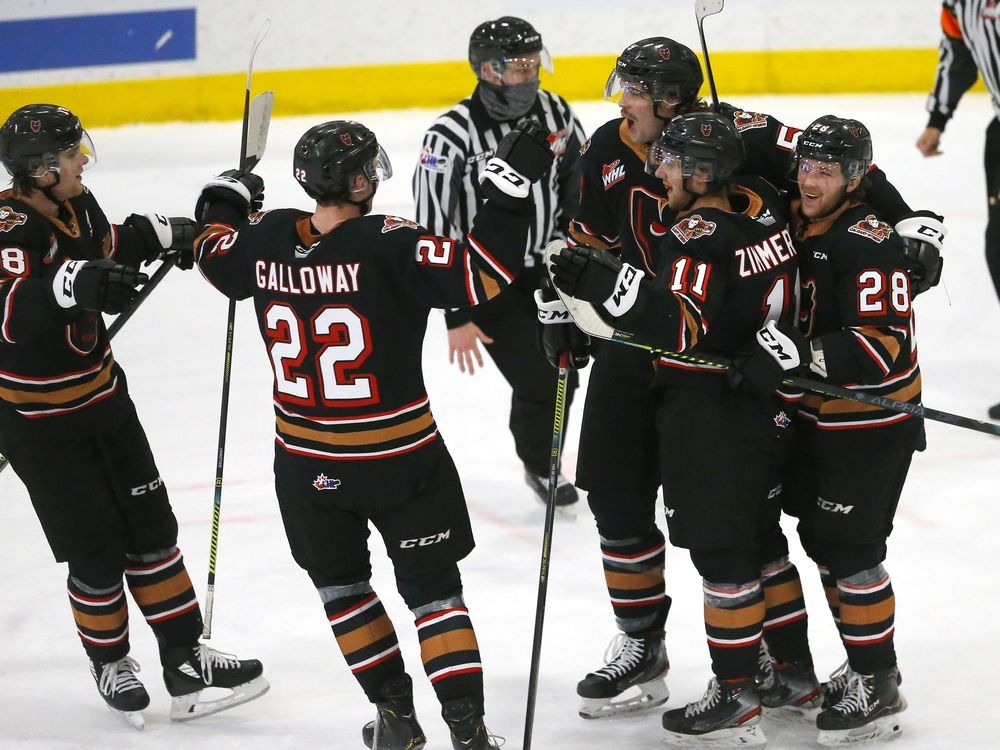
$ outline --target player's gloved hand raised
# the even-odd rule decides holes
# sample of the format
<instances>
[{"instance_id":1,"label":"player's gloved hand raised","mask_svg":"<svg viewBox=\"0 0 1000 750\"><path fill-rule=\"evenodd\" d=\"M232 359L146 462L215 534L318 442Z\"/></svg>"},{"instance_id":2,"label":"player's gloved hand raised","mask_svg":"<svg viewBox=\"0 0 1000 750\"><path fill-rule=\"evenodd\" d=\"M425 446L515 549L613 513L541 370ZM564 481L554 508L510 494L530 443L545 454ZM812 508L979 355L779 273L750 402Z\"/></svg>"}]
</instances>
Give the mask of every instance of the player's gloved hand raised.
<instances>
[{"instance_id":1,"label":"player's gloved hand raised","mask_svg":"<svg viewBox=\"0 0 1000 750\"><path fill-rule=\"evenodd\" d=\"M583 245L572 247L566 246L550 258L551 272L555 286L565 293L575 298L601 304L614 316L622 315L633 307L638 296L641 281L645 274L642 270L621 261L610 252Z\"/></svg>"},{"instance_id":2,"label":"player's gloved hand raised","mask_svg":"<svg viewBox=\"0 0 1000 750\"><path fill-rule=\"evenodd\" d=\"M811 352L809 344L804 335L792 326L783 326L779 328L774 321L770 321L756 333L755 340L744 353L734 360L727 373L730 385L736 387L744 384L761 395L771 395L789 373L809 364L811 360Z\"/></svg>"},{"instance_id":3,"label":"player's gloved hand raised","mask_svg":"<svg viewBox=\"0 0 1000 750\"><path fill-rule=\"evenodd\" d=\"M554 158L549 140L550 132L536 120L528 119L511 129L500 142L493 157L488 161L480 178L485 196L495 200L504 196L517 199L528 198L531 184L539 180L550 168Z\"/></svg>"},{"instance_id":4,"label":"player's gloved hand raised","mask_svg":"<svg viewBox=\"0 0 1000 750\"><path fill-rule=\"evenodd\" d=\"M203 224L215 221L234 223L246 218L251 213L261 209L264 195L264 180L252 172L243 173L238 170L228 170L208 181L204 187L195 207L195 218Z\"/></svg>"},{"instance_id":5,"label":"player's gloved hand raised","mask_svg":"<svg viewBox=\"0 0 1000 750\"><path fill-rule=\"evenodd\" d=\"M565 305L548 283L543 282L542 288L536 290L534 295L537 311L536 342L549 363L556 368L560 368L560 360L563 353L569 353L569 366L575 369L583 369L590 361L590 338L573 321Z\"/></svg>"},{"instance_id":6,"label":"player's gloved hand raised","mask_svg":"<svg viewBox=\"0 0 1000 750\"><path fill-rule=\"evenodd\" d=\"M915 212L903 219L895 225L895 230L903 240L907 269L911 282L913 297L935 286L939 283L943 266L942 249L947 230L943 224L943 217L925 210Z\"/></svg>"},{"instance_id":7,"label":"player's gloved hand raised","mask_svg":"<svg viewBox=\"0 0 1000 750\"><path fill-rule=\"evenodd\" d=\"M126 305L138 295L136 287L148 281L148 275L106 259L89 261L75 260L66 261L53 271L51 287L54 301L58 307L70 311L82 309L116 314L121 313Z\"/></svg>"},{"instance_id":8,"label":"player's gloved hand raised","mask_svg":"<svg viewBox=\"0 0 1000 750\"><path fill-rule=\"evenodd\" d=\"M193 219L185 217L166 217L162 215L150 213L145 215L131 214L123 224L136 230L148 248L147 261L162 257L169 257L182 269L187 270L193 268L194 256L193 244L197 234L197 226Z\"/></svg>"}]
</instances>

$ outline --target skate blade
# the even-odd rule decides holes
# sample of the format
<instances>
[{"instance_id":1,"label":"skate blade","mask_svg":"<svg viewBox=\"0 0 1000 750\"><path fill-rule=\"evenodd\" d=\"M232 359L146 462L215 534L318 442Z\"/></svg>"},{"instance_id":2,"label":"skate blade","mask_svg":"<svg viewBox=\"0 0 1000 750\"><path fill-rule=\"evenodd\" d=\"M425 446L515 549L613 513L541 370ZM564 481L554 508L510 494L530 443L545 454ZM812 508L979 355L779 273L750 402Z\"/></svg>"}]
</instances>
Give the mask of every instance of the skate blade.
<instances>
[{"instance_id":1,"label":"skate blade","mask_svg":"<svg viewBox=\"0 0 1000 750\"><path fill-rule=\"evenodd\" d=\"M750 726L721 729L710 733L695 735L688 735L670 731L666 732L663 740L667 747L680 748L766 748L767 739L759 725L755 724Z\"/></svg>"},{"instance_id":2,"label":"skate blade","mask_svg":"<svg viewBox=\"0 0 1000 750\"><path fill-rule=\"evenodd\" d=\"M203 690L186 695L174 697L172 701L170 716L171 721L182 722L196 719L222 711L249 702L263 695L270 687L268 681L263 676L232 688L231 694L212 700L199 700Z\"/></svg>"},{"instance_id":3,"label":"skate blade","mask_svg":"<svg viewBox=\"0 0 1000 750\"><path fill-rule=\"evenodd\" d=\"M631 688L623 694L610 699L599 699L583 698L579 710L579 715L585 719L599 719L628 714L653 708L665 704L669 698L669 690L663 677L635 686L639 689Z\"/></svg>"},{"instance_id":4,"label":"skate blade","mask_svg":"<svg viewBox=\"0 0 1000 750\"><path fill-rule=\"evenodd\" d=\"M124 711L116 709L108 705L108 709L131 727L140 731L144 730L145 724L144 717L141 711Z\"/></svg>"}]
</instances>

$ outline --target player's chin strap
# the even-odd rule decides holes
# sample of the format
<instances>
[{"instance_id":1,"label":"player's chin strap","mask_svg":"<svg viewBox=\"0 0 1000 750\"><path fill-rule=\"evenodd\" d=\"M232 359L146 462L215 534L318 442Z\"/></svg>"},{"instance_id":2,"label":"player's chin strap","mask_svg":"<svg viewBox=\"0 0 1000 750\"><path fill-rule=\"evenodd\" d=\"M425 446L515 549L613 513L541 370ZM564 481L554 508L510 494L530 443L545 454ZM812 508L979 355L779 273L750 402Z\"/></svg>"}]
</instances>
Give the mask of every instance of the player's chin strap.
<instances>
[{"instance_id":1,"label":"player's chin strap","mask_svg":"<svg viewBox=\"0 0 1000 750\"><path fill-rule=\"evenodd\" d=\"M1000 424L975 419L929 408L922 405L897 400L861 391L852 390L828 383L786 373L781 383L832 398L855 401L891 411L915 416L993 435L1000 436ZM631 333L617 329L606 321L591 303L571 297L555 287L577 326L588 335L617 343L640 348L674 361L724 369L728 369L732 364L731 360L710 354L691 351L673 352L635 340ZM547 245L543 253L545 264L551 275L551 257L567 246L564 240L554 240Z\"/></svg>"}]
</instances>

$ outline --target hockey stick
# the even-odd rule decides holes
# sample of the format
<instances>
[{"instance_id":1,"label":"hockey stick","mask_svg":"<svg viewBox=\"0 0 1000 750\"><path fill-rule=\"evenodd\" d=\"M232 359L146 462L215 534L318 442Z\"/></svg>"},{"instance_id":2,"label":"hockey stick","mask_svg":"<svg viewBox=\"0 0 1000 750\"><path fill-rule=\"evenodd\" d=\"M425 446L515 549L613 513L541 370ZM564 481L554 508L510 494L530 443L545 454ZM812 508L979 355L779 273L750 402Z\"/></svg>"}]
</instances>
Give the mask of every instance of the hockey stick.
<instances>
[{"instance_id":1,"label":"hockey stick","mask_svg":"<svg viewBox=\"0 0 1000 750\"><path fill-rule=\"evenodd\" d=\"M173 259L168 258L163 260L147 283L143 287L137 296L117 317L107 329L107 333L109 340L113 338L150 294L174 265ZM9 466L9 460L4 456L0 455L0 474Z\"/></svg>"},{"instance_id":2,"label":"hockey stick","mask_svg":"<svg viewBox=\"0 0 1000 750\"><path fill-rule=\"evenodd\" d=\"M218 548L226 438L236 310L236 299L230 299L228 310L217 457L207 583L203 620L203 639L211 639L215 591L215 580ZM253 62L257 49L268 32L270 23L268 18L259 31L251 49L246 81L239 167L242 172L250 172L263 156L273 104L273 92L264 92L251 99L251 85Z\"/></svg>"},{"instance_id":3,"label":"hockey stick","mask_svg":"<svg viewBox=\"0 0 1000 750\"><path fill-rule=\"evenodd\" d=\"M561 454L562 439L565 419L566 396L569 368L569 352L560 354L557 384L556 399L554 412L551 457L549 469L549 496L547 501L543 537L531 659L523 746L523 750L530 750L537 690L537 682L539 667L548 579L548 575Z\"/></svg>"},{"instance_id":4,"label":"hockey stick","mask_svg":"<svg viewBox=\"0 0 1000 750\"><path fill-rule=\"evenodd\" d=\"M848 389L820 381L793 375L786 375L782 383L810 392L833 398L856 401L899 413L908 414L1000 437L1000 424L983 421L877 395ZM723 369L728 369L732 364L731 360L703 353L671 352L634 340L633 334L615 328L604 320L590 303L566 295L553 284L577 326L585 333L594 337L643 349L675 361ZM544 257L548 268L550 257L566 246L562 240L552 241L545 249Z\"/></svg>"},{"instance_id":5,"label":"hockey stick","mask_svg":"<svg viewBox=\"0 0 1000 750\"><path fill-rule=\"evenodd\" d=\"M695 0L695 12L701 45L705 62L706 71L713 103L714 111L719 112L719 100L712 70L703 27L704 17L720 13L723 9L725 0Z\"/></svg>"}]
</instances>

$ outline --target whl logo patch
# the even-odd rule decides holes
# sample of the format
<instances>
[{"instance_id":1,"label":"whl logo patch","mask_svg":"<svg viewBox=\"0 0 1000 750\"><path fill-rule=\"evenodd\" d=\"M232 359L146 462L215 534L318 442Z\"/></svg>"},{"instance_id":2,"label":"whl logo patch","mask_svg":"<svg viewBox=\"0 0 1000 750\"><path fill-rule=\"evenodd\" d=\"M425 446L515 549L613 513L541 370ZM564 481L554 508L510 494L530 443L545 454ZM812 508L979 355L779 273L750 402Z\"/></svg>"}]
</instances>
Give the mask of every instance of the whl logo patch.
<instances>
[{"instance_id":1,"label":"whl logo patch","mask_svg":"<svg viewBox=\"0 0 1000 750\"><path fill-rule=\"evenodd\" d=\"M625 175L625 166L621 164L621 160L619 158L610 164L603 165L602 170L602 180L605 191L615 184L624 179Z\"/></svg>"},{"instance_id":2,"label":"whl logo patch","mask_svg":"<svg viewBox=\"0 0 1000 750\"><path fill-rule=\"evenodd\" d=\"M342 482L339 479L329 478L324 474L320 473L313 482L313 485L316 490L334 490L338 488Z\"/></svg>"}]
</instances>

